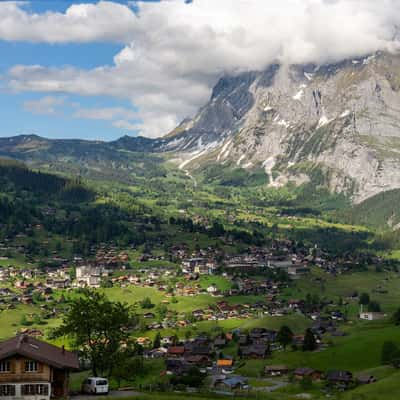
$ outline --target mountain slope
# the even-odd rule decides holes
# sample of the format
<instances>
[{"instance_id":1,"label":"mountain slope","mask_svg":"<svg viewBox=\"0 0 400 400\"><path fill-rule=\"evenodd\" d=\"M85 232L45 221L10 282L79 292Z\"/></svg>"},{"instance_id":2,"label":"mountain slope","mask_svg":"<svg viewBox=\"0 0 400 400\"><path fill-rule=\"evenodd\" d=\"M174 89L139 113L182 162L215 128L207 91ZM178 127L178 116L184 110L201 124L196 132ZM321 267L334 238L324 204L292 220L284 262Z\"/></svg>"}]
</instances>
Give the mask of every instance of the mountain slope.
<instances>
[{"instance_id":1,"label":"mountain slope","mask_svg":"<svg viewBox=\"0 0 400 400\"><path fill-rule=\"evenodd\" d=\"M33 135L22 135L9 138L0 138L0 157L11 157L25 162L32 166L75 175L82 175L93 179L116 180L131 183L140 178L161 177L166 174L163 155L151 154L154 141L144 138L130 138L124 137L112 142L77 140L52 140Z\"/></svg>"},{"instance_id":2,"label":"mountain slope","mask_svg":"<svg viewBox=\"0 0 400 400\"><path fill-rule=\"evenodd\" d=\"M181 166L194 172L211 163L224 164L229 163L245 169L264 168L271 186L282 186L291 181L300 184L317 178L316 184L325 185L333 192L343 193L352 197L357 203L382 191L400 187L400 169L398 165L400 157L400 57L382 52L361 59L347 60L337 64L322 66L309 65L303 66L271 66L264 72L243 74L225 84L225 78L217 85L209 104L205 106L193 120L185 122L186 128L175 135L175 151L183 153ZM224 104L226 108L242 111L230 119L221 129L211 132L204 123L204 117L219 110L216 104ZM227 120L224 111L221 115L221 121ZM216 90L222 86L225 90Z\"/></svg>"}]
</instances>

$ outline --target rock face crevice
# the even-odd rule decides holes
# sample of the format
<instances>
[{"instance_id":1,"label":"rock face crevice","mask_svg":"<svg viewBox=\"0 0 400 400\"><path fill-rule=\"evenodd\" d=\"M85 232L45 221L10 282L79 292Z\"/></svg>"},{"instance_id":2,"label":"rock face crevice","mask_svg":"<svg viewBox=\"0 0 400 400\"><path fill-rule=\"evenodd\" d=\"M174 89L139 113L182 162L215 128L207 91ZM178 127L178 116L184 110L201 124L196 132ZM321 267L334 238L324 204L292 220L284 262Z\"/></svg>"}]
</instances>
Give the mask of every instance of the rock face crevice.
<instances>
[{"instance_id":1,"label":"rock face crevice","mask_svg":"<svg viewBox=\"0 0 400 400\"><path fill-rule=\"evenodd\" d=\"M308 178L310 168L319 168L326 174L328 187L331 191L348 194L357 203L380 192L400 187L400 56L395 54L377 53L361 58L348 60L332 65L272 65L264 71L243 73L234 77L223 77L214 89L210 100L192 120L185 121L176 133L164 138L158 150L179 153L180 159L186 161L185 168L194 169L202 165L202 160L207 163L230 164L243 168L264 168L271 185L278 186L291 181L302 183Z\"/></svg>"}]
</instances>

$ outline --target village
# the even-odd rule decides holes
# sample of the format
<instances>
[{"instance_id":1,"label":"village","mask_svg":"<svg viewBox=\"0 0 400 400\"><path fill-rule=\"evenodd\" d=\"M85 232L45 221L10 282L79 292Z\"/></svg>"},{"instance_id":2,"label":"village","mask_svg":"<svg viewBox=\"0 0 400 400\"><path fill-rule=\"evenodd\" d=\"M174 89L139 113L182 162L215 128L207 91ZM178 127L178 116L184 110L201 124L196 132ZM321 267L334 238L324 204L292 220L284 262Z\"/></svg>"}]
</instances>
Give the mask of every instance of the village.
<instances>
[{"instance_id":1,"label":"village","mask_svg":"<svg viewBox=\"0 0 400 400\"><path fill-rule=\"evenodd\" d=\"M0 244L2 267L0 271L0 308L8 310L24 305L35 307L36 311L30 315L24 315L15 334L44 339L48 335L47 322L60 317L67 309L72 294L81 290L122 291L134 295L135 291L144 290L147 296L140 295L132 300L139 319L139 336L136 331L130 339L138 346L145 361L164 360L160 372L180 385L197 368L209 390L218 393L253 390L254 378L247 375L243 366L252 362L259 363L256 385L257 390L271 391L296 382L312 382L329 390L346 390L361 384L373 383L376 379L373 375L355 374L348 370L325 370L315 369L306 364L299 366L273 363L272 359L289 348L293 351L323 352L332 346L330 338L341 338L348 334L343 328L350 319L343 307L332 299L324 299L305 295L300 299L286 295L300 280L309 279L312 271L319 271L334 278L364 267L366 260L348 255L335 257L315 247L308 248L286 240L275 240L269 248L253 246L240 253L230 253L211 246L190 251L187 243L176 244L163 253L135 252L104 244L92 248L92 256L65 258L55 252L47 258L49 266L28 263L23 267L8 265L9 255L20 252L30 258L24 245L16 247L6 242ZM371 321L384 319L387 315L380 310L363 310L362 305L356 318ZM293 331L284 324L287 318L301 318L304 332ZM260 323L265 317L284 321L275 329L266 328ZM353 289L344 300L345 304L358 304L359 294ZM378 257L371 260L377 268L390 269L385 260ZM211 323L216 324L211 331L202 330L202 326ZM223 329L224 323L236 323L235 329ZM190 302L183 312L178 305L181 301ZM241 328L241 321L252 321L248 328ZM323 284L322 279L313 277L316 286ZM282 339L285 329L289 330Z\"/></svg>"}]
</instances>

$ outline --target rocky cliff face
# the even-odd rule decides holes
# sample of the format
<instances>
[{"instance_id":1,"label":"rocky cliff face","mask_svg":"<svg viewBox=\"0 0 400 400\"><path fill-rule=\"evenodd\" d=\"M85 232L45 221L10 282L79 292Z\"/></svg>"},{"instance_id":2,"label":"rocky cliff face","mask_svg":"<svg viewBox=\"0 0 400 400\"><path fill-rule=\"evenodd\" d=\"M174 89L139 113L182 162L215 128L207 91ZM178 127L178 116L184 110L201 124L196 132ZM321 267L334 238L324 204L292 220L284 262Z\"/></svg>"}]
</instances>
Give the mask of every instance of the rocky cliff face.
<instances>
[{"instance_id":1,"label":"rocky cliff face","mask_svg":"<svg viewBox=\"0 0 400 400\"><path fill-rule=\"evenodd\" d=\"M261 168L265 170L266 180L272 186L281 186L291 181L300 184L311 179L327 186L333 191L350 195L355 202L359 202L379 192L400 187L400 56L383 53L378 53L364 58L349 60L333 65L318 66L314 65L297 66L273 65L261 72L251 72L232 77L222 78L214 89L209 103L199 111L193 120L185 121L174 132L158 142L158 150L178 152L180 169L194 170L210 163L227 164L246 169Z\"/></svg>"}]
</instances>

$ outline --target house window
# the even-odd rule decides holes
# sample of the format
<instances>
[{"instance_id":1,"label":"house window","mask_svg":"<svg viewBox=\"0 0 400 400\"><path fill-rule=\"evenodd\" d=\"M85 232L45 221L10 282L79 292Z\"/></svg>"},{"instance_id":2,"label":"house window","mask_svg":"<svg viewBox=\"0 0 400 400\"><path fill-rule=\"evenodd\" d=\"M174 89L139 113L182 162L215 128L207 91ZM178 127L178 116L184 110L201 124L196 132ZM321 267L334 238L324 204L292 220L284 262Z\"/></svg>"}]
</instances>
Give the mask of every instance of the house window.
<instances>
[{"instance_id":1,"label":"house window","mask_svg":"<svg viewBox=\"0 0 400 400\"><path fill-rule=\"evenodd\" d=\"M0 385L0 396L15 396L16 391L15 386L16 385Z\"/></svg>"},{"instance_id":2,"label":"house window","mask_svg":"<svg viewBox=\"0 0 400 400\"><path fill-rule=\"evenodd\" d=\"M49 393L49 386L46 384L37 384L36 387L36 394L39 395L43 395L47 396Z\"/></svg>"},{"instance_id":3,"label":"house window","mask_svg":"<svg viewBox=\"0 0 400 400\"><path fill-rule=\"evenodd\" d=\"M1 361L0 364L0 373L9 372L11 371L11 365L10 361Z\"/></svg>"},{"instance_id":4,"label":"house window","mask_svg":"<svg viewBox=\"0 0 400 400\"><path fill-rule=\"evenodd\" d=\"M29 360L30 361L25 361L25 372L37 372L38 370L38 363L37 361L33 361Z\"/></svg>"},{"instance_id":5,"label":"house window","mask_svg":"<svg viewBox=\"0 0 400 400\"><path fill-rule=\"evenodd\" d=\"M32 384L25 384L21 386L21 394L26 396L35 395L36 393L36 385Z\"/></svg>"}]
</instances>

